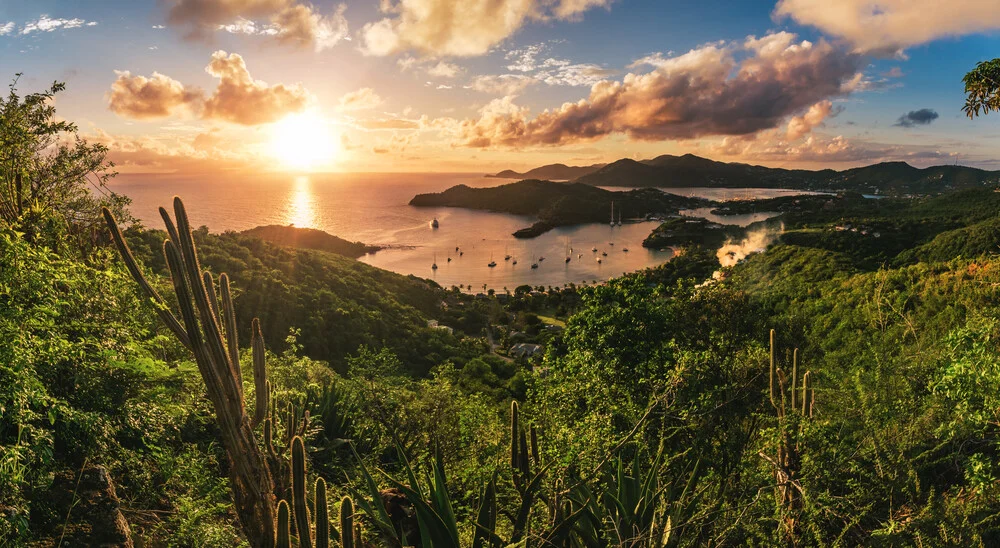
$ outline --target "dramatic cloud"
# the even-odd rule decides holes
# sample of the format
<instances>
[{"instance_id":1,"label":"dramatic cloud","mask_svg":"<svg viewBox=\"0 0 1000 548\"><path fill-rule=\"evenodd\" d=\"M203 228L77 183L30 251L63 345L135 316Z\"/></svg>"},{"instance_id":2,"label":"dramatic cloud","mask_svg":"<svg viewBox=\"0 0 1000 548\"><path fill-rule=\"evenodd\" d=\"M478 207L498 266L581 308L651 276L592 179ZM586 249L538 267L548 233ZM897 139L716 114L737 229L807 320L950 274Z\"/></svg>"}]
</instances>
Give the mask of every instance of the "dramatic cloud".
<instances>
[{"instance_id":1,"label":"dramatic cloud","mask_svg":"<svg viewBox=\"0 0 1000 548\"><path fill-rule=\"evenodd\" d=\"M398 0L382 0L382 10L390 16L362 27L363 50L366 54L381 56L408 50L413 50L429 55L471 56L484 54L491 48L513 34L529 21L556 18L571 21L590 8L609 5L611 0Z\"/></svg>"},{"instance_id":2,"label":"dramatic cloud","mask_svg":"<svg viewBox=\"0 0 1000 548\"><path fill-rule=\"evenodd\" d=\"M331 47L347 37L348 25L345 17L346 5L340 4L330 16L321 15L312 5L299 3L295 0L172 0L168 15L168 23L185 29L186 37L206 40L214 31L223 31L236 34L272 36L282 42L300 46L313 47L318 51Z\"/></svg>"},{"instance_id":3,"label":"dramatic cloud","mask_svg":"<svg viewBox=\"0 0 1000 548\"><path fill-rule=\"evenodd\" d=\"M107 96L110 110L123 117L142 120L160 118L186 111L200 112L202 119L221 120L243 125L257 125L276 121L288 114L303 110L311 100L310 94L298 84L289 86L282 84L271 85L252 78L242 57L237 53L229 54L221 50L215 52L205 71L220 80L212 95L206 98L200 90L192 89L165 75L154 72L151 78L132 76L128 71L116 71L117 77Z\"/></svg>"},{"instance_id":4,"label":"dramatic cloud","mask_svg":"<svg viewBox=\"0 0 1000 548\"><path fill-rule=\"evenodd\" d=\"M366 87L343 95L340 99L340 110L345 111L351 111L371 109L383 104L383 99L371 88Z\"/></svg>"},{"instance_id":5,"label":"dramatic cloud","mask_svg":"<svg viewBox=\"0 0 1000 548\"><path fill-rule=\"evenodd\" d=\"M237 53L229 54L222 50L214 52L210 63L206 68L206 72L220 80L216 90L205 102L203 116L208 119L218 119L244 125L253 125L274 122L288 114L304 110L310 100L310 95L302 86L278 84L271 86L264 82L252 78L242 57Z\"/></svg>"},{"instance_id":6,"label":"dramatic cloud","mask_svg":"<svg viewBox=\"0 0 1000 548\"><path fill-rule=\"evenodd\" d=\"M909 112L899 117L897 121L894 125L896 126L909 128L918 125L928 125L938 118L939 118L939 114L935 110L925 108L918 110Z\"/></svg>"},{"instance_id":7,"label":"dramatic cloud","mask_svg":"<svg viewBox=\"0 0 1000 548\"><path fill-rule=\"evenodd\" d=\"M513 103L510 97L495 100L482 109L478 120L467 120L462 123L462 137L466 145L477 147L499 146L556 145L602 138L612 134L622 134L641 140L687 139L717 135L745 135L782 125L787 118L829 98L844 94L844 83L852 79L863 62L860 55L845 52L824 41L815 44L798 40L794 34L782 32L759 38L749 37L741 44L709 44L669 59L651 73L626 75L622 81L602 81L593 85L588 98L543 112L532 120L526 109ZM736 60L737 53L745 55L741 62Z\"/></svg>"},{"instance_id":8,"label":"dramatic cloud","mask_svg":"<svg viewBox=\"0 0 1000 548\"><path fill-rule=\"evenodd\" d=\"M504 74L502 75L483 75L475 77L470 84L466 87L473 90L494 95L509 96L515 96L521 93L528 87L538 83L536 79L529 76L514 74Z\"/></svg>"},{"instance_id":9,"label":"dramatic cloud","mask_svg":"<svg viewBox=\"0 0 1000 548\"><path fill-rule=\"evenodd\" d=\"M41 15L38 20L26 23L21 30L19 34L26 35L36 32L51 32L60 29L67 29L78 28L84 26L96 26L97 22L91 21L87 21L78 18L70 19L52 19L45 15ZM8 32L13 29L12 25L8 30ZM0 34L7 34L1 31Z\"/></svg>"},{"instance_id":10,"label":"dramatic cloud","mask_svg":"<svg viewBox=\"0 0 1000 548\"><path fill-rule=\"evenodd\" d=\"M117 78L113 83L110 91L106 96L110 110L122 117L140 120L163 118L185 111L192 112L199 110L204 98L200 90L187 88L180 82L155 71L150 79L140 75L133 76L127 71L116 71Z\"/></svg>"},{"instance_id":11,"label":"dramatic cloud","mask_svg":"<svg viewBox=\"0 0 1000 548\"><path fill-rule=\"evenodd\" d=\"M860 0L780 0L773 13L776 19L789 17L801 24L814 26L828 34L846 39L862 52L891 53L940 38L1000 29L1000 10L993 0L953 0L946 2L938 0Z\"/></svg>"},{"instance_id":12,"label":"dramatic cloud","mask_svg":"<svg viewBox=\"0 0 1000 548\"><path fill-rule=\"evenodd\" d=\"M834 111L832 102L828 100L824 100L811 106L807 112L800 116L795 116L790 119L787 126L786 134L787 140L794 141L811 132L813 128L819 125L828 117L832 114L837 115Z\"/></svg>"}]
</instances>

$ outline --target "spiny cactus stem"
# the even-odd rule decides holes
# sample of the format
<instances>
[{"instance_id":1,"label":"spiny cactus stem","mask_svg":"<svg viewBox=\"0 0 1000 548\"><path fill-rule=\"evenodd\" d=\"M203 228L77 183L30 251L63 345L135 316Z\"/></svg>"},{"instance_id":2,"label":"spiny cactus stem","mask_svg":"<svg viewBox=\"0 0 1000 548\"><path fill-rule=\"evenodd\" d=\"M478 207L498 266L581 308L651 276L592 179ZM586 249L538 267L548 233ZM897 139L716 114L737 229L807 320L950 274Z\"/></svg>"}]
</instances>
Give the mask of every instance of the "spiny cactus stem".
<instances>
[{"instance_id":1,"label":"spiny cactus stem","mask_svg":"<svg viewBox=\"0 0 1000 548\"><path fill-rule=\"evenodd\" d=\"M296 436L292 441L292 477L293 509L300 548L311 548L312 544L309 512L306 497L305 447L302 439Z\"/></svg>"},{"instance_id":2,"label":"spiny cactus stem","mask_svg":"<svg viewBox=\"0 0 1000 548\"><path fill-rule=\"evenodd\" d=\"M517 470L519 465L520 458L519 453L519 427L518 406L516 401L512 401L511 404L510 427L510 465L512 469Z\"/></svg>"},{"instance_id":3,"label":"spiny cactus stem","mask_svg":"<svg viewBox=\"0 0 1000 548\"><path fill-rule=\"evenodd\" d=\"M222 273L219 278L222 306L222 315L225 323L226 345L229 352L230 360L233 366L242 398L242 384L243 382L239 351L238 334L236 323L235 309L233 303L229 278L226 273Z\"/></svg>"},{"instance_id":4,"label":"spiny cactus stem","mask_svg":"<svg viewBox=\"0 0 1000 548\"><path fill-rule=\"evenodd\" d=\"M770 363L769 386L769 396L773 407L778 408L776 389L776 380L775 376L776 362L775 330L771 328L770 333Z\"/></svg>"},{"instance_id":5,"label":"spiny cactus stem","mask_svg":"<svg viewBox=\"0 0 1000 548\"><path fill-rule=\"evenodd\" d=\"M791 402L791 409L797 409L796 400L797 369L798 363L798 348L795 348L793 352L793 356L792 377L790 394Z\"/></svg>"},{"instance_id":6,"label":"spiny cactus stem","mask_svg":"<svg viewBox=\"0 0 1000 548\"><path fill-rule=\"evenodd\" d=\"M807 371L803 376L802 389L802 414L805 415L807 414L807 397L810 391L811 372Z\"/></svg>"},{"instance_id":7,"label":"spiny cactus stem","mask_svg":"<svg viewBox=\"0 0 1000 548\"><path fill-rule=\"evenodd\" d=\"M326 492L326 482L321 478L317 478L314 491L315 501L315 534L316 548L328 548L330 539L328 507Z\"/></svg>"},{"instance_id":8,"label":"spiny cactus stem","mask_svg":"<svg viewBox=\"0 0 1000 548\"><path fill-rule=\"evenodd\" d=\"M169 308L164 300L152 286L141 272L134 256L123 236L115 218L107 208L102 208L103 214L117 248L131 276L139 285L148 298L154 302L156 312L161 319L186 348L191 349L192 345L187 333L181 323Z\"/></svg>"},{"instance_id":9,"label":"spiny cactus stem","mask_svg":"<svg viewBox=\"0 0 1000 548\"><path fill-rule=\"evenodd\" d=\"M341 543L344 548L354 548L357 540L355 536L354 515L353 500L349 497L345 496L342 500L340 510L340 527Z\"/></svg>"},{"instance_id":10,"label":"spiny cactus stem","mask_svg":"<svg viewBox=\"0 0 1000 548\"><path fill-rule=\"evenodd\" d=\"M253 318L251 328L251 340L254 384L255 390L255 408L254 417L252 423L254 427L262 421L267 414L268 402L270 387L266 376L265 353L264 343L258 318Z\"/></svg>"},{"instance_id":11,"label":"spiny cactus stem","mask_svg":"<svg viewBox=\"0 0 1000 548\"><path fill-rule=\"evenodd\" d=\"M287 502L283 500L278 503L278 511L276 535L274 544L276 548L291 548L289 510Z\"/></svg>"}]
</instances>

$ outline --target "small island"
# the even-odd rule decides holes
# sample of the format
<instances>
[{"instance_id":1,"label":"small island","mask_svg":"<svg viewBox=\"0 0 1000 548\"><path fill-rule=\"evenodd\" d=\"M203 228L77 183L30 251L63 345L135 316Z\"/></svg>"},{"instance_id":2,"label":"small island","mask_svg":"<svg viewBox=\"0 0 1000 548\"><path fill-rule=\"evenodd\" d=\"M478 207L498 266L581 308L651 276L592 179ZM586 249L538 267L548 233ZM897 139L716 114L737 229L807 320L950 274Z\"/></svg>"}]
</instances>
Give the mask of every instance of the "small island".
<instances>
[{"instance_id":1,"label":"small island","mask_svg":"<svg viewBox=\"0 0 1000 548\"><path fill-rule=\"evenodd\" d=\"M697 246L709 248L717 248L721 246L728 240L738 240L743 238L746 232L743 228L732 225L723 225L700 218L679 217L665 221L650 234L642 243L643 247L655 249Z\"/></svg>"},{"instance_id":2,"label":"small island","mask_svg":"<svg viewBox=\"0 0 1000 548\"><path fill-rule=\"evenodd\" d=\"M490 188L473 188L466 185L457 185L442 192L416 195L409 204L420 207L457 207L533 217L537 220L531 225L512 234L518 238L532 238L556 227L599 222L610 222L613 208L616 222L676 215L679 210L715 205L713 201L669 194L650 188L616 192L576 183L559 183L541 180L526 180Z\"/></svg>"},{"instance_id":3,"label":"small island","mask_svg":"<svg viewBox=\"0 0 1000 548\"><path fill-rule=\"evenodd\" d=\"M380 246L369 245L359 242L351 242L318 229L308 228L300 228L290 225L266 225L243 231L241 234L287 247L325 251L352 258L357 258L384 248Z\"/></svg>"}]
</instances>

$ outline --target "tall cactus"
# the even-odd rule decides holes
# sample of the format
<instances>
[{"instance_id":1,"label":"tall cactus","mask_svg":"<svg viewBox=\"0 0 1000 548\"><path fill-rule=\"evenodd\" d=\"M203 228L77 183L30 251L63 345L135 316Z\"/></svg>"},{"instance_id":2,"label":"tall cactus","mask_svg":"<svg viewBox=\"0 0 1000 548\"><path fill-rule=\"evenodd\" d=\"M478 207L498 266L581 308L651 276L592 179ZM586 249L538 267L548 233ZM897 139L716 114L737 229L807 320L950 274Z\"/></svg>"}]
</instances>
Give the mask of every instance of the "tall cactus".
<instances>
[{"instance_id":1,"label":"tall cactus","mask_svg":"<svg viewBox=\"0 0 1000 548\"><path fill-rule=\"evenodd\" d=\"M313 517L310 517L306 489L307 482L305 446L301 437L295 436L291 444L291 483L293 519L299 548L330 548L331 529L329 518L326 483L321 477L315 481L314 495L315 499ZM356 548L360 546L360 526L354 519L354 506L351 497L344 497L340 510L340 519L341 529L339 533L342 548ZM291 543L292 534L290 524L278 529L278 534L281 541ZM287 503L282 500L279 504L279 512L282 505L287 508Z\"/></svg>"},{"instance_id":2,"label":"tall cactus","mask_svg":"<svg viewBox=\"0 0 1000 548\"><path fill-rule=\"evenodd\" d=\"M769 399L776 412L779 430L776 454L773 458L762 453L762 457L773 465L776 484L776 497L786 515L783 522L787 534L794 535L797 526L795 513L801 509L804 490L799 480L801 464L801 449L798 438L805 420L812 418L815 405L815 396L812 384L812 373L808 370L802 375L801 386L798 382L799 354L797 347L792 354L791 382L790 387L784 371L777 365L776 358L775 330L771 329L770 334L770 346Z\"/></svg>"},{"instance_id":3,"label":"tall cactus","mask_svg":"<svg viewBox=\"0 0 1000 548\"><path fill-rule=\"evenodd\" d=\"M162 246L183 321L178 320L165 301L155 290L143 274L111 212L105 208L103 213L113 239L131 275L154 305L160 318L181 342L193 352L209 398L213 405L223 444L231 462L231 485L238 517L250 544L255 547L269 548L274 545L276 520L272 477L267 461L256 440L244 398L234 311L228 276L222 274L219 278L218 296L214 280L209 272L202 272L188 217L182 201L176 197L173 202L176 226L165 208L159 208L169 236ZM263 344L259 337L259 327L255 319L254 372L258 410L266 407L266 392L263 396L259 388L266 382L263 364Z\"/></svg>"}]
</instances>

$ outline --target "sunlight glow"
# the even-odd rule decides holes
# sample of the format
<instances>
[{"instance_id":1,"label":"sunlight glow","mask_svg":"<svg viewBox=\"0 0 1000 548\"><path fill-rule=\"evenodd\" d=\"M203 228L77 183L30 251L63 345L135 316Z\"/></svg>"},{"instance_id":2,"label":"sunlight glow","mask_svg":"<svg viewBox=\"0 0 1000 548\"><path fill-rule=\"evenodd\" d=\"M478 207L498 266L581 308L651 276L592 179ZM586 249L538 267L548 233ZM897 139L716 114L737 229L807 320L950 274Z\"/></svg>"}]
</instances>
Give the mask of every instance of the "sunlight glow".
<instances>
[{"instance_id":1,"label":"sunlight glow","mask_svg":"<svg viewBox=\"0 0 1000 548\"><path fill-rule=\"evenodd\" d=\"M295 184L287 208L287 223L299 228L315 228L315 215L313 207L314 197L311 191L311 182L308 176L299 176L295 178Z\"/></svg>"},{"instance_id":2,"label":"sunlight glow","mask_svg":"<svg viewBox=\"0 0 1000 548\"><path fill-rule=\"evenodd\" d=\"M304 171L312 171L330 164L335 160L339 152L338 147L325 120L319 114L306 112L298 114L289 115L271 127L271 152L279 162L289 168Z\"/></svg>"}]
</instances>

